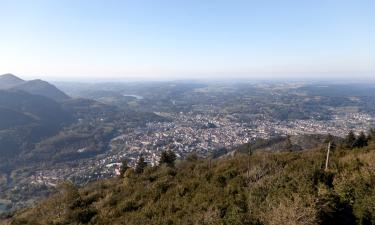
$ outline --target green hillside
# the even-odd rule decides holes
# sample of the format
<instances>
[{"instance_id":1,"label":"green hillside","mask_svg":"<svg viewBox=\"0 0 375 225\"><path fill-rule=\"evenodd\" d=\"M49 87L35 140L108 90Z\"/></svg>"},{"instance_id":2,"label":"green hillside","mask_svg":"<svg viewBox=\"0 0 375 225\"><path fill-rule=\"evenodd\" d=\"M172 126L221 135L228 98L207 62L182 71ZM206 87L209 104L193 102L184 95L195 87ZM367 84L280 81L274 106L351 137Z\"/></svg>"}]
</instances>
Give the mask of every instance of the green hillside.
<instances>
[{"instance_id":1,"label":"green hillside","mask_svg":"<svg viewBox=\"0 0 375 225\"><path fill-rule=\"evenodd\" d=\"M30 123L34 121L33 118L25 113L20 112L12 109L0 107L0 119L1 117L0 124L0 129L7 129L16 126L24 125Z\"/></svg>"},{"instance_id":2,"label":"green hillside","mask_svg":"<svg viewBox=\"0 0 375 225\"><path fill-rule=\"evenodd\" d=\"M70 97L60 90L58 89L53 85L45 81L41 80L31 80L18 85L14 87L13 88L13 89L23 91L31 94L43 96L52 99L56 101L62 101L70 99Z\"/></svg>"},{"instance_id":3,"label":"green hillside","mask_svg":"<svg viewBox=\"0 0 375 225\"><path fill-rule=\"evenodd\" d=\"M16 156L23 151L26 150L32 149L33 145L38 142L43 138L56 134L63 126L69 124L74 121L73 115L65 110L63 108L60 104L48 98L41 96L29 94L21 91L10 91L0 90L0 169L2 161L6 161Z\"/></svg>"},{"instance_id":4,"label":"green hillside","mask_svg":"<svg viewBox=\"0 0 375 225\"><path fill-rule=\"evenodd\" d=\"M232 157L214 160L203 160L193 156L173 166L146 167L143 172L137 173L132 169L126 170L122 178L114 178L93 183L79 189L68 183L61 184L57 193L33 208L24 210L8 216L4 223L17 224L263 224L267 225L278 224L375 224L375 144L371 142L368 147L357 149L336 149L332 151L328 171L324 170L326 152L324 148L307 151L270 153L258 152L250 156L240 153Z\"/></svg>"}]
</instances>

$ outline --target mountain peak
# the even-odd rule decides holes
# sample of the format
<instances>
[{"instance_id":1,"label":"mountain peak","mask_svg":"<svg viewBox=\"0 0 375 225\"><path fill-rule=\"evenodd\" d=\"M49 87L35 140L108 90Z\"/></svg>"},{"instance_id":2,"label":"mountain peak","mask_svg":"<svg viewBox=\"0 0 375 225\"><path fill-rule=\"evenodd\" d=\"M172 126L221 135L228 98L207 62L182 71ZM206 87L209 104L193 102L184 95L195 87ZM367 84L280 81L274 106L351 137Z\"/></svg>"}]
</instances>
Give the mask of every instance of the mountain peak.
<instances>
[{"instance_id":1,"label":"mountain peak","mask_svg":"<svg viewBox=\"0 0 375 225\"><path fill-rule=\"evenodd\" d=\"M29 85L44 85L48 86L46 85L51 85L52 87L52 84L51 84L46 81L39 79L33 79L35 80L31 80L27 82Z\"/></svg>"},{"instance_id":2,"label":"mountain peak","mask_svg":"<svg viewBox=\"0 0 375 225\"><path fill-rule=\"evenodd\" d=\"M55 100L58 101L69 99L70 97L60 90L53 85L43 80L37 79L33 80L31 80L23 83L13 88L16 88L14 89L25 91L32 94L41 95Z\"/></svg>"},{"instance_id":3,"label":"mountain peak","mask_svg":"<svg viewBox=\"0 0 375 225\"><path fill-rule=\"evenodd\" d=\"M21 78L19 78L13 74L11 73L8 73L0 75L0 77L12 77L20 79Z\"/></svg>"},{"instance_id":4,"label":"mountain peak","mask_svg":"<svg viewBox=\"0 0 375 225\"><path fill-rule=\"evenodd\" d=\"M23 81L25 81L16 76L15 75L10 73L5 73L7 74L0 75L0 79L14 80Z\"/></svg>"},{"instance_id":5,"label":"mountain peak","mask_svg":"<svg viewBox=\"0 0 375 225\"><path fill-rule=\"evenodd\" d=\"M6 89L11 88L15 86L19 85L25 82L25 81L14 75L9 73L1 75L0 76L0 89Z\"/></svg>"},{"instance_id":6,"label":"mountain peak","mask_svg":"<svg viewBox=\"0 0 375 225\"><path fill-rule=\"evenodd\" d=\"M52 99L58 101L69 99L70 97L60 90L53 85L43 80L39 79L32 80L28 81L23 80L20 78L10 73L0 75L0 89L7 90L13 89L14 90L19 90L27 92L33 94L37 95L41 95Z\"/></svg>"}]
</instances>

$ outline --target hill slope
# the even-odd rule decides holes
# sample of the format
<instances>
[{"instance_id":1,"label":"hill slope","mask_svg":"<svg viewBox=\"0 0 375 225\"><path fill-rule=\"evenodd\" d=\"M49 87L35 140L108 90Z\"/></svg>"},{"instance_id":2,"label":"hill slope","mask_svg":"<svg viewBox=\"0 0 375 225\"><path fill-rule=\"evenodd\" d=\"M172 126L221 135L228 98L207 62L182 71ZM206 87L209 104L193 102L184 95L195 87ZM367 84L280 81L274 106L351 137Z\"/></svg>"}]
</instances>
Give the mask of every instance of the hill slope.
<instances>
[{"instance_id":1,"label":"hill slope","mask_svg":"<svg viewBox=\"0 0 375 225\"><path fill-rule=\"evenodd\" d=\"M276 153L259 152L249 158L245 155L240 154L234 157L210 161L197 159L193 157L172 167L161 166L152 168L150 167L140 174L135 173L131 168L127 170L124 177L105 180L91 184L81 189L77 189L69 183L61 185L57 194L33 208L21 211L10 217L5 223L20 224L88 224L178 224L335 224L375 224L375 167L372 163L375 159L375 145L359 150L337 150L332 153L329 172L322 169L325 159L325 151L317 149L309 151Z\"/></svg>"},{"instance_id":2,"label":"hill slope","mask_svg":"<svg viewBox=\"0 0 375 225\"><path fill-rule=\"evenodd\" d=\"M69 99L70 97L60 90L53 85L45 81L37 79L37 80L26 81L21 79L18 77L12 74L5 74L0 76L0 89L7 90L11 89L23 91L31 94L44 96L45 97L50 98L56 101L61 101Z\"/></svg>"},{"instance_id":3,"label":"hill slope","mask_svg":"<svg viewBox=\"0 0 375 225\"><path fill-rule=\"evenodd\" d=\"M38 141L43 137L52 135L58 131L64 124L68 124L73 121L73 115L64 110L60 104L48 98L41 96L28 94L28 93L17 91L10 91L0 90L0 114L1 118L0 123L0 162L10 157L15 156L24 150L29 149L32 144Z\"/></svg>"},{"instance_id":4,"label":"hill slope","mask_svg":"<svg viewBox=\"0 0 375 225\"><path fill-rule=\"evenodd\" d=\"M15 89L27 92L32 94L44 96L52 99L56 101L60 101L69 99L70 97L60 90L53 85L45 81L39 80L31 80L13 87Z\"/></svg>"},{"instance_id":5,"label":"hill slope","mask_svg":"<svg viewBox=\"0 0 375 225\"><path fill-rule=\"evenodd\" d=\"M19 78L12 74L5 74L0 76L0 89L8 89L21 84L25 82L25 81Z\"/></svg>"},{"instance_id":6,"label":"hill slope","mask_svg":"<svg viewBox=\"0 0 375 225\"><path fill-rule=\"evenodd\" d=\"M34 119L30 116L25 113L17 111L12 109L0 107L0 119L1 117L0 124L0 129L7 129L16 126L24 125L32 122Z\"/></svg>"}]
</instances>

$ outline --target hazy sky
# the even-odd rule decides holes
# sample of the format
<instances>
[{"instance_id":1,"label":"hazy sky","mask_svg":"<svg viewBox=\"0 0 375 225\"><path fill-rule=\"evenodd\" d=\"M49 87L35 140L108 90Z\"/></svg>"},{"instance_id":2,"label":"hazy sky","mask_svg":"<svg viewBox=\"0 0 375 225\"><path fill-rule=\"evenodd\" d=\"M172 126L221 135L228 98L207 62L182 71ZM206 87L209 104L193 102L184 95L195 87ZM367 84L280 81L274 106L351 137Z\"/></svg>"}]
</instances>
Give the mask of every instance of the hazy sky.
<instances>
[{"instance_id":1,"label":"hazy sky","mask_svg":"<svg viewBox=\"0 0 375 225\"><path fill-rule=\"evenodd\" d=\"M131 1L121 0L0 0L0 74L10 72L25 78L42 78L52 80L87 79L138 79L235 78L332 77L375 77L375 0L353 0L252 0L241 1L237 0L135 0Z\"/></svg>"}]
</instances>

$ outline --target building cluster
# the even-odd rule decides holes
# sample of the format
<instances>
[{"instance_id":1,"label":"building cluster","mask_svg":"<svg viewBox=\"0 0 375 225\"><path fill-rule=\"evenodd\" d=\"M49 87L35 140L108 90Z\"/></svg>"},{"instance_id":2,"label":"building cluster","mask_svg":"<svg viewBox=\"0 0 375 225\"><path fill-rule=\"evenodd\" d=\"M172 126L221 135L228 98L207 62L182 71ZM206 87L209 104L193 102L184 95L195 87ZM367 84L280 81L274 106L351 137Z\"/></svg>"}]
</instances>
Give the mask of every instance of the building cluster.
<instances>
[{"instance_id":1,"label":"building cluster","mask_svg":"<svg viewBox=\"0 0 375 225\"><path fill-rule=\"evenodd\" d=\"M276 133L291 135L312 134L330 134L335 136L342 137L346 136L351 130L358 132L363 131L367 131L371 128L374 123L373 119L370 115L363 113L342 113L334 115L332 120L327 121L307 120L297 120L288 122L282 121L274 123L274 129Z\"/></svg>"},{"instance_id":2,"label":"building cluster","mask_svg":"<svg viewBox=\"0 0 375 225\"><path fill-rule=\"evenodd\" d=\"M169 114L168 118L174 122L158 122L148 123L144 128L140 128L128 131L120 136L112 140L111 145L112 151L120 153L121 157L130 158L136 158L139 154L143 154L147 161L152 164L156 164L162 151L165 150L173 150L180 158L194 152L205 157L215 150L224 148L229 149L247 142L251 136L251 130L244 124L231 122L226 116L214 116L198 114L196 115L179 113L177 114Z\"/></svg>"},{"instance_id":3,"label":"building cluster","mask_svg":"<svg viewBox=\"0 0 375 225\"><path fill-rule=\"evenodd\" d=\"M53 186L57 184L59 179L69 179L78 183L84 183L102 178L114 176L118 175L121 163L124 159L128 160L130 166L135 166L139 156L142 155L149 164L156 165L163 150L173 150L178 157L184 157L194 152L202 156L208 156L213 152L222 149L232 149L237 146L246 143L251 139L253 140L259 138L267 139L276 135L322 134L330 134L343 137L351 130L360 131L365 131L370 129L374 121L370 115L362 113L348 113L335 115L333 119L329 121L306 120L278 121L267 119L257 119L251 122L243 123L235 121L231 115L215 114L173 113L164 113L163 116L168 118L170 122L157 122L147 123L146 126L133 129L127 129L119 136L113 139L110 144L110 150L93 158L83 159L78 164L70 166L62 165L60 166L56 165L52 168L42 170L27 178L26 183Z\"/></svg>"}]
</instances>

